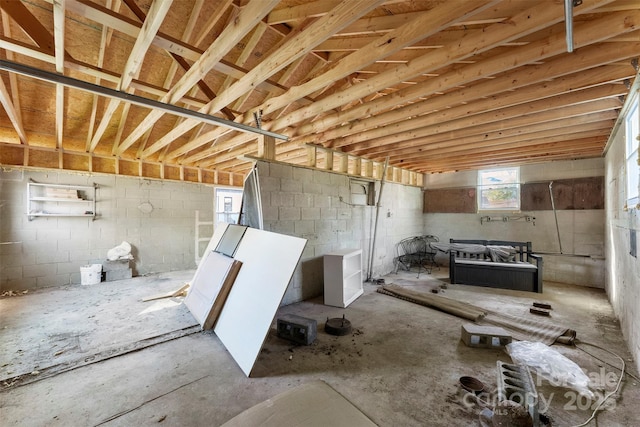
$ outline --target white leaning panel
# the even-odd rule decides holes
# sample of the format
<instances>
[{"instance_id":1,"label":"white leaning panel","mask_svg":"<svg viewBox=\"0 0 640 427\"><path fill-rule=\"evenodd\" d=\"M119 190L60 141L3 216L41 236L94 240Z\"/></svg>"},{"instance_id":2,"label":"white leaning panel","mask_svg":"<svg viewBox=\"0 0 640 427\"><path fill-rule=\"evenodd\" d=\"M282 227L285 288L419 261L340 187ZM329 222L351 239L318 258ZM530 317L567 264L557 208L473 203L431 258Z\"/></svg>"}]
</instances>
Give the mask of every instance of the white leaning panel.
<instances>
[{"instance_id":1,"label":"white leaning panel","mask_svg":"<svg viewBox=\"0 0 640 427\"><path fill-rule=\"evenodd\" d=\"M239 245L234 257L243 263L214 329L217 335L245 374L249 376L273 321L274 317L306 245L306 239L260 230L248 228Z\"/></svg>"},{"instance_id":2,"label":"white leaning panel","mask_svg":"<svg viewBox=\"0 0 640 427\"><path fill-rule=\"evenodd\" d=\"M184 303L199 323L203 326L222 287L226 279L234 259L216 252L210 252L201 260L200 267L190 285L189 292L185 298Z\"/></svg>"}]
</instances>

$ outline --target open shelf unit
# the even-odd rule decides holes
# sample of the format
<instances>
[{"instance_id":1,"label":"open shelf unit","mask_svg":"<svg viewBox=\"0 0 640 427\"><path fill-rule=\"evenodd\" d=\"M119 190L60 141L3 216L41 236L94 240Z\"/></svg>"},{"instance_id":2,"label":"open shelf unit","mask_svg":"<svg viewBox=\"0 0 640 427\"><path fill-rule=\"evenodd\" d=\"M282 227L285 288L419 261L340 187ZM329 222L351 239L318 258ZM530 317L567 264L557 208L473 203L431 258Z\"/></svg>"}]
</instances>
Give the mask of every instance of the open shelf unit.
<instances>
[{"instance_id":1,"label":"open shelf unit","mask_svg":"<svg viewBox=\"0 0 640 427\"><path fill-rule=\"evenodd\" d=\"M91 186L63 184L48 184L31 181L27 183L27 215L29 220L33 220L36 217L86 217L95 218L96 214L96 183Z\"/></svg>"}]
</instances>

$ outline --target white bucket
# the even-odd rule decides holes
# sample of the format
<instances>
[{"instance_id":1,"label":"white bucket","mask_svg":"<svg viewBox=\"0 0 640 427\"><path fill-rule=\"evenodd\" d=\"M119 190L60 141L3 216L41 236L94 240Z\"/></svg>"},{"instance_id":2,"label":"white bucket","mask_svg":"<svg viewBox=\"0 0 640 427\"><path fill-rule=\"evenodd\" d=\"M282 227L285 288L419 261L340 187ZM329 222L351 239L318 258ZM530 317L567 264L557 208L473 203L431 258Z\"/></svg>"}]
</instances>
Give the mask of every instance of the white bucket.
<instances>
[{"instance_id":1,"label":"white bucket","mask_svg":"<svg viewBox=\"0 0 640 427\"><path fill-rule=\"evenodd\" d=\"M81 285L92 285L97 284L101 282L102 264L93 264L80 267L81 277Z\"/></svg>"}]
</instances>

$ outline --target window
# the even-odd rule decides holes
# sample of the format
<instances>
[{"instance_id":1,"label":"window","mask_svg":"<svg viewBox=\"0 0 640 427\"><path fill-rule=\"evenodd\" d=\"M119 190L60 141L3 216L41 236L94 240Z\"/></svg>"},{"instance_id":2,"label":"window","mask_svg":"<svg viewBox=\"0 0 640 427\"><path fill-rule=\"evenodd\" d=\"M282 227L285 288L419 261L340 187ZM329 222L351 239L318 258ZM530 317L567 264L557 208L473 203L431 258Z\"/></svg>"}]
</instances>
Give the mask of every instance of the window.
<instances>
[{"instance_id":1,"label":"window","mask_svg":"<svg viewBox=\"0 0 640 427\"><path fill-rule=\"evenodd\" d=\"M224 197L224 211L225 213L229 213L232 212L232 197Z\"/></svg>"},{"instance_id":2,"label":"window","mask_svg":"<svg viewBox=\"0 0 640 427\"><path fill-rule=\"evenodd\" d=\"M215 192L215 225L222 222L236 224L238 223L240 211L240 207L242 199L243 191L239 189L216 187Z\"/></svg>"},{"instance_id":3,"label":"window","mask_svg":"<svg viewBox=\"0 0 640 427\"><path fill-rule=\"evenodd\" d=\"M478 171L478 211L489 210L498 211L507 210L511 211L520 209L520 195L519 168L507 168L484 170Z\"/></svg>"},{"instance_id":4,"label":"window","mask_svg":"<svg viewBox=\"0 0 640 427\"><path fill-rule=\"evenodd\" d=\"M638 190L640 173L638 163L638 149L640 134L640 118L638 97L636 97L629 110L625 120L626 150L626 192L627 206L632 207L638 203L639 189Z\"/></svg>"}]
</instances>

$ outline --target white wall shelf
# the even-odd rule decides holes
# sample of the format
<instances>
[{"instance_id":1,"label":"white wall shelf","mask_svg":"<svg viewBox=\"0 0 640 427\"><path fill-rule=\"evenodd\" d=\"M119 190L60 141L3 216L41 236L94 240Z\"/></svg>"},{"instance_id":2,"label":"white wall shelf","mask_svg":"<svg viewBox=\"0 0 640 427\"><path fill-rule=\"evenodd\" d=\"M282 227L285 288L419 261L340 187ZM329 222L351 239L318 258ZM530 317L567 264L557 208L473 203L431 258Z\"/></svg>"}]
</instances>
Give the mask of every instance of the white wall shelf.
<instances>
[{"instance_id":1,"label":"white wall shelf","mask_svg":"<svg viewBox=\"0 0 640 427\"><path fill-rule=\"evenodd\" d=\"M343 249L324 255L324 304L327 305L345 308L363 293L362 272L362 249Z\"/></svg>"},{"instance_id":2,"label":"white wall shelf","mask_svg":"<svg viewBox=\"0 0 640 427\"><path fill-rule=\"evenodd\" d=\"M27 183L27 214L29 221L37 217L86 217L95 218L96 214L96 185L89 186L79 185L38 183L32 181Z\"/></svg>"}]
</instances>

